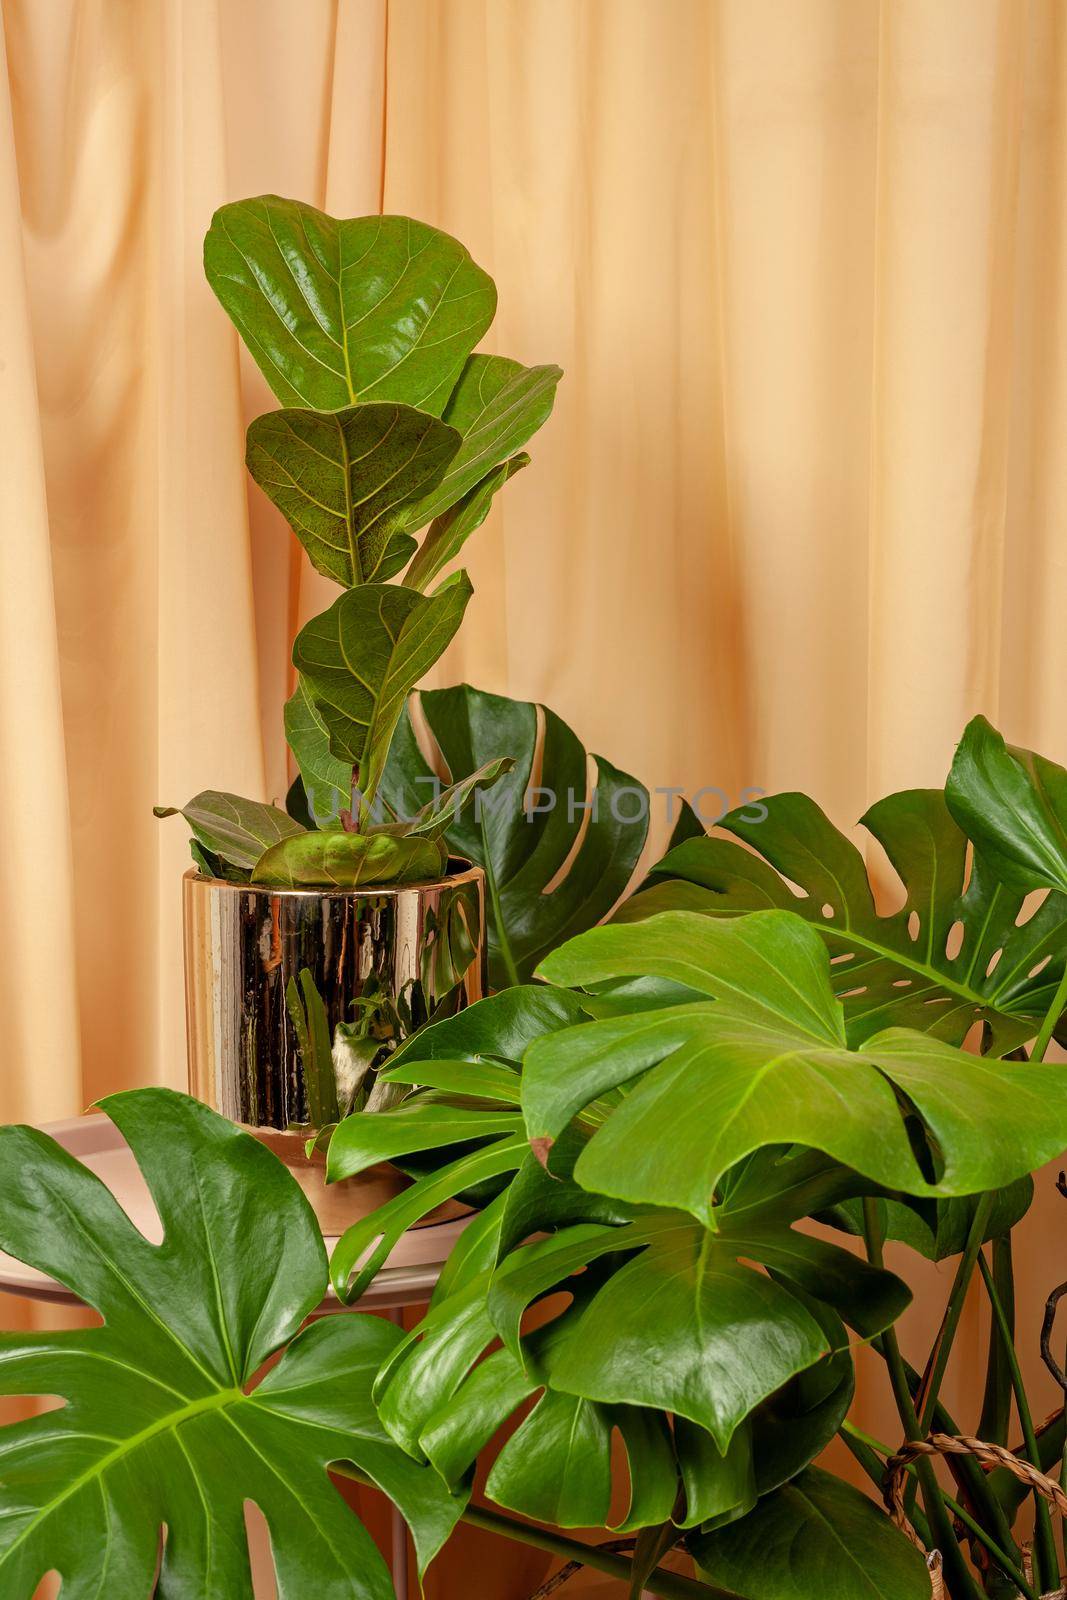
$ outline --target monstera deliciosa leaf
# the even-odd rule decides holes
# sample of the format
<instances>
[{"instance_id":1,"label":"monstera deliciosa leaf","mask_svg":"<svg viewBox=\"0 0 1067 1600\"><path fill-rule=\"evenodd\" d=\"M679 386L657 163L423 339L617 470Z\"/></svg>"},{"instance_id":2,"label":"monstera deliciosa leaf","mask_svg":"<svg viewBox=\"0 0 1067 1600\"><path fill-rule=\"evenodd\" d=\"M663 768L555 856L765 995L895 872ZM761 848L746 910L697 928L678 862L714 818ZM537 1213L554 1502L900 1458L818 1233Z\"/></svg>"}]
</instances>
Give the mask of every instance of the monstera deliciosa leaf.
<instances>
[{"instance_id":1,"label":"monstera deliciosa leaf","mask_svg":"<svg viewBox=\"0 0 1067 1600\"><path fill-rule=\"evenodd\" d=\"M389 566L403 566L415 545L403 536L426 521L418 509L420 496L439 480L462 443L460 434L436 417L400 404L372 403L325 415L302 409L284 409L257 418L248 428L246 461L251 475L287 518L319 572L347 587L390 575ZM391 551L400 557L396 565L389 559Z\"/></svg>"},{"instance_id":2,"label":"monstera deliciosa leaf","mask_svg":"<svg viewBox=\"0 0 1067 1600\"><path fill-rule=\"evenodd\" d=\"M551 711L535 704L484 693L465 686L421 693L421 713L450 775L469 771L496 755L509 755L516 764L481 805L469 809L446 836L451 852L482 865L488 880L490 981L496 989L528 980L539 960L559 943L606 917L624 894L638 864L648 830L649 796L645 787L598 755L595 782L589 782L587 753L571 729ZM392 809L408 815L432 771L419 747L409 714L398 725L382 784L382 793ZM687 808L680 824L682 832L701 829Z\"/></svg>"},{"instance_id":3,"label":"monstera deliciosa leaf","mask_svg":"<svg viewBox=\"0 0 1067 1600\"><path fill-rule=\"evenodd\" d=\"M686 841L656 866L653 885L624 905L618 920L634 921L667 909L695 910L711 917L729 917L770 906L788 909L815 926L833 958L833 988L844 1003L849 1036L854 1042L894 1024L919 1029L958 1045L977 1020L988 1025L988 1049L1000 1055L1032 1038L1054 995L1067 949L1067 894L1055 893L1027 921L1023 902L1028 884L1013 886L990 863L988 836L975 832L978 847L967 879L967 838L954 821L941 791L917 790L893 795L871 807L862 823L883 846L908 892L902 909L879 916L862 855L807 795L787 794L765 799L766 816L760 821L751 810L733 812L719 824L751 848L718 837Z\"/></svg>"},{"instance_id":4,"label":"monstera deliciosa leaf","mask_svg":"<svg viewBox=\"0 0 1067 1600\"><path fill-rule=\"evenodd\" d=\"M955 754L945 793L953 817L1007 886L1022 893L1047 887L1067 894L1067 769L1027 749L1010 746L983 716L969 722Z\"/></svg>"},{"instance_id":5,"label":"monstera deliciosa leaf","mask_svg":"<svg viewBox=\"0 0 1067 1600\"><path fill-rule=\"evenodd\" d=\"M525 1056L521 1100L530 1137L548 1147L581 1111L606 1094L626 1088L625 1096L593 1133L574 1170L580 1185L627 1202L677 1206L714 1227L718 1192L726 1173L750 1153L768 1145L793 1143L821 1151L890 1191L940 1197L996 1190L1022 1177L1067 1147L1067 1084L1059 1068L975 1056L909 1028L886 1028L850 1049L825 943L807 922L790 912L768 911L722 921L691 912L666 912L636 925L591 929L545 959L539 972L552 983L583 988L618 980L661 979L708 997L664 1008L636 1010L565 1030L533 1044Z\"/></svg>"},{"instance_id":6,"label":"monstera deliciosa leaf","mask_svg":"<svg viewBox=\"0 0 1067 1600\"><path fill-rule=\"evenodd\" d=\"M169 1091L154 1088L116 1096L103 1103L137 1157L163 1223L163 1243L153 1245L137 1230L105 1186L46 1135L24 1127L0 1128L0 1245L16 1257L59 1279L101 1314L102 1326L65 1333L12 1333L1 1335L0 1388L4 1394L60 1396L61 1407L0 1431L0 1587L6 1600L29 1600L46 1571L57 1569L70 1596L155 1594L174 1600L252 1597L244 1503L258 1504L268 1523L280 1597L392 1600L393 1585L374 1544L327 1478L331 1462L353 1462L397 1503L412 1527L421 1567L440 1549L462 1511L463 1499L397 1449L378 1421L370 1394L372 1376L398 1345L398 1330L376 1318L325 1318L299 1331L326 1291L326 1258L315 1218L296 1183L265 1147L201 1105ZM264 1362L288 1344L281 1361L257 1384ZM157 1587L153 1588L163 1529L166 1533Z\"/></svg>"},{"instance_id":7,"label":"monstera deliciosa leaf","mask_svg":"<svg viewBox=\"0 0 1067 1600\"><path fill-rule=\"evenodd\" d=\"M376 796L395 728L410 690L436 660L457 631L472 591L464 573L455 580L428 597L406 588L368 583L342 595L328 610L305 625L294 643L293 660L327 732L331 754L357 768L363 796ZM485 756L486 761L512 753L498 745ZM296 750L297 757L303 765L304 751ZM462 773L484 764L476 761ZM393 806L400 815L412 812ZM412 809L425 799L425 790Z\"/></svg>"},{"instance_id":8,"label":"monstera deliciosa leaf","mask_svg":"<svg viewBox=\"0 0 1067 1600\"><path fill-rule=\"evenodd\" d=\"M457 240L429 226L403 217L379 216L338 220L300 202L267 195L226 205L216 212L205 240L204 265L208 280L282 404L334 412L363 401L396 401L440 416L472 349L492 321L496 305L495 285Z\"/></svg>"},{"instance_id":9,"label":"monstera deliciosa leaf","mask_svg":"<svg viewBox=\"0 0 1067 1600\"><path fill-rule=\"evenodd\" d=\"M791 1483L765 1498L751 1514L728 1526L689 1540L700 1568L709 1578L754 1600L930 1600L930 1575L920 1554L865 1495L818 1468L810 1468Z\"/></svg>"}]
</instances>

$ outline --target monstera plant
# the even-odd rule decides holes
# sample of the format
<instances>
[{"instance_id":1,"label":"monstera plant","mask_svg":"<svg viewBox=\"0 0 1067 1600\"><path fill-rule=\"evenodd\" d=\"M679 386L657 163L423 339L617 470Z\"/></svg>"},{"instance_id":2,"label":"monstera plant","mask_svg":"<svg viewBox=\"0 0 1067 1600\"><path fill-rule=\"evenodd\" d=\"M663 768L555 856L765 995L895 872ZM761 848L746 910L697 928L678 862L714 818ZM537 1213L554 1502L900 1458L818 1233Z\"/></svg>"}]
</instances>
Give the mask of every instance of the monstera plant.
<instances>
[{"instance_id":1,"label":"monstera plant","mask_svg":"<svg viewBox=\"0 0 1067 1600\"><path fill-rule=\"evenodd\" d=\"M1033 1194L1029 1173L1067 1149L1067 1068L1044 1059L1067 1000L1067 771L1006 743L980 718L966 730L945 789L891 796L866 817L903 880L902 907L879 911L860 855L803 796L770 798L762 824L734 813L724 827L746 843L683 835L604 927L633 845L607 832L579 840L547 812L529 849L506 810L448 824L495 882L495 994L412 1034L387 1062L392 1109L344 1117L328 1135L328 1175L343 1180L387 1159L412 1175L409 1186L341 1237L329 1263L298 1187L264 1148L201 1106L162 1090L133 1091L104 1105L132 1146L161 1213L162 1245L139 1235L100 1184L40 1133L0 1130L0 1247L71 1285L104 1319L88 1332L6 1336L0 1392L59 1396L65 1405L0 1432L0 1579L5 1597L27 1600L50 1568L71 1595L249 1596L242 1508L250 1499L267 1517L281 1598L390 1594L383 1562L326 1474L381 1488L410 1522L422 1570L461 1519L550 1552L562 1561L545 1594L586 1564L617 1580L619 1593L710 1600L927 1600L940 1583L954 1600L1013 1595L1035 1600L1058 1589L1064 1410L1036 1424L1017 1352L1011 1238ZM472 1212L420 1321L406 1333L358 1312L299 1326L332 1288L335 1304L357 1306L403 1231L455 1196ZM423 700L448 765L477 763L493 716L508 725L517 767L500 781L528 786L534 724L553 767L585 783L582 747L548 714L455 689ZM933 1348L909 1361L895 1330L910 1290L882 1258L886 1238L955 1265ZM982 1412L961 1429L940 1396L964 1301L976 1277L992 1311ZM857 1342L878 1352L899 1416L898 1437L882 1444L850 1418ZM382 780L399 804L420 763L402 719ZM836 1437L873 1482L870 1496L817 1461ZM1043 1349L1064 1388L1051 1328L1062 1285L1051 1296ZM563 853L578 863L569 893L547 865ZM570 1537L573 1528L605 1530L605 1546ZM1019 1521L1024 1499L1034 1499L1032 1542ZM597 762L605 796L621 774Z\"/></svg>"},{"instance_id":2,"label":"monstera plant","mask_svg":"<svg viewBox=\"0 0 1067 1600\"><path fill-rule=\"evenodd\" d=\"M550 414L561 369L474 351L497 308L494 282L456 239L405 217L376 216L338 221L301 202L268 195L224 206L216 213L204 243L206 277L282 406L254 421L247 432L247 470L288 521L316 570L342 587L337 601L301 629L292 652L298 683L285 709L285 733L300 773L285 809L214 791L202 792L180 808L158 807L157 816L183 813L193 832L193 858L204 875L270 885L344 887L434 879L446 866L445 829L464 803L507 770L509 752L498 743L477 771L460 771L446 792L420 790L402 813L386 807L381 781L391 741L410 691L438 660L461 624L472 590L465 571L442 574L487 515L496 492L530 460L523 447Z\"/></svg>"}]
</instances>

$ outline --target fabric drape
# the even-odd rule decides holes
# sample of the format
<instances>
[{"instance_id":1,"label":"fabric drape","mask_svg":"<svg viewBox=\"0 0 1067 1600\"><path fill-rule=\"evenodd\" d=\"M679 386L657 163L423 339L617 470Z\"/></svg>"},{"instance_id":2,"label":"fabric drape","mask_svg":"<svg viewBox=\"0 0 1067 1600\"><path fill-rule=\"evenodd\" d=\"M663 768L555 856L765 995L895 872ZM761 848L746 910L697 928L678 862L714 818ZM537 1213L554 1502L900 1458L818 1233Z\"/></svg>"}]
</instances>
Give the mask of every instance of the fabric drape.
<instances>
[{"instance_id":1,"label":"fabric drape","mask_svg":"<svg viewBox=\"0 0 1067 1600\"><path fill-rule=\"evenodd\" d=\"M4 911L0 1117L47 1120L127 1084L185 1082L178 880L187 858L182 828L150 813L208 786L277 798L287 783L280 721L295 627L330 596L243 469L243 426L273 402L201 277L200 240L218 203L267 190L297 196L337 213L408 212L459 235L499 283L501 308L486 347L566 368L554 418L468 550L477 594L436 679L547 700L590 744L653 786L723 791L807 789L846 827L890 789L943 782L955 737L979 708L1021 742L1067 758L1067 169L1067 15L1058 0L159 0L2 0L0 91L0 413L6 450L0 481L0 889ZM1060 1274L1041 1255L1041 1233L1059 1223L1047 1185L1019 1254L1019 1305L1034 1306ZM914 1319L932 1331L947 1274L932 1268ZM945 1394L966 1415L979 1379L958 1361ZM521 1556L500 1600L533 1588ZM894 1432L888 1410L868 1409L871 1428Z\"/></svg>"}]
</instances>

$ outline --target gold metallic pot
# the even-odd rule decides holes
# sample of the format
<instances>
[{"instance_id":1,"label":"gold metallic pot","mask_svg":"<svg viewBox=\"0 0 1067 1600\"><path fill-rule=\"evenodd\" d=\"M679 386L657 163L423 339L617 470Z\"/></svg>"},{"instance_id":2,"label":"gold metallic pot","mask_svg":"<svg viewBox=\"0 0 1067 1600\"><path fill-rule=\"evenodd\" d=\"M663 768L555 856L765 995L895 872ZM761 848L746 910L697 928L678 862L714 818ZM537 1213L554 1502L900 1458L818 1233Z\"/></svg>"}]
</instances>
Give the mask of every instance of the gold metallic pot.
<instances>
[{"instance_id":1,"label":"gold metallic pot","mask_svg":"<svg viewBox=\"0 0 1067 1600\"><path fill-rule=\"evenodd\" d=\"M392 1168L380 1168L326 1188L321 1161L308 1162L303 1150L313 1128L305 1066L287 999L287 987L306 970L324 1003L331 1040L338 1024L354 1022L366 997L375 997L375 1037L394 1046L423 1022L451 1015L485 994L484 874L467 862L451 861L447 877L435 882L353 890L293 890L208 879L192 869L185 874L183 888L189 1092L264 1139L288 1164L308 1194L326 1233L336 1233L401 1189L406 1180Z\"/></svg>"}]
</instances>

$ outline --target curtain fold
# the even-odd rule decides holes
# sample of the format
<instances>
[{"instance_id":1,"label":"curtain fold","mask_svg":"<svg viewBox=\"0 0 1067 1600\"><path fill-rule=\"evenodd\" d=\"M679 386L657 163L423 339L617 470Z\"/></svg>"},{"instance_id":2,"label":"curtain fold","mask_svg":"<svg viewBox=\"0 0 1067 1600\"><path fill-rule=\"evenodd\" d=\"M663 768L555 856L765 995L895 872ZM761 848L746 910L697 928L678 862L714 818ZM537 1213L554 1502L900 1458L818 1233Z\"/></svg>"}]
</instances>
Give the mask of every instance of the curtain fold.
<instances>
[{"instance_id":1,"label":"curtain fold","mask_svg":"<svg viewBox=\"0 0 1067 1600\"><path fill-rule=\"evenodd\" d=\"M0 880L8 922L0 980L4 1030L0 1117L44 1119L79 1111L100 1093L139 1082L184 1083L179 878L187 857L181 829L150 814L208 785L279 798L287 783L281 723L294 630L332 595L242 469L244 425L273 402L202 279L199 242L218 203L261 191L291 193L342 215L406 211L459 235L499 282L500 310L486 347L566 368L554 418L469 548L476 598L435 679L544 699L603 753L653 786L722 791L809 789L844 827L892 788L941 783L963 722L982 709L1018 740L1067 757L1067 160L1067 18L1055 0L234 0L0 0L0 401L6 446L0 549ZM1036 1305L1048 1288L1037 1223L1020 1241L1019 1302ZM913 1326L935 1319L946 1274L930 1268ZM860 1401L874 1431L894 1429L864 1373ZM959 1364L947 1392L965 1411L978 1381Z\"/></svg>"}]
</instances>

